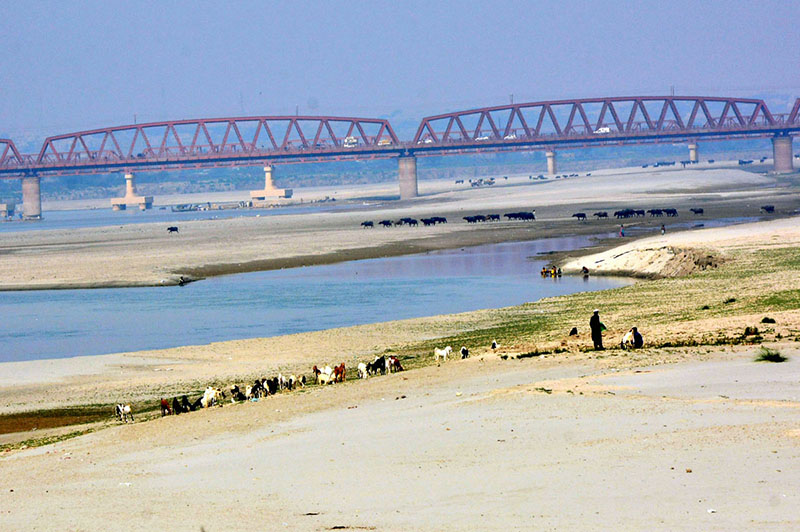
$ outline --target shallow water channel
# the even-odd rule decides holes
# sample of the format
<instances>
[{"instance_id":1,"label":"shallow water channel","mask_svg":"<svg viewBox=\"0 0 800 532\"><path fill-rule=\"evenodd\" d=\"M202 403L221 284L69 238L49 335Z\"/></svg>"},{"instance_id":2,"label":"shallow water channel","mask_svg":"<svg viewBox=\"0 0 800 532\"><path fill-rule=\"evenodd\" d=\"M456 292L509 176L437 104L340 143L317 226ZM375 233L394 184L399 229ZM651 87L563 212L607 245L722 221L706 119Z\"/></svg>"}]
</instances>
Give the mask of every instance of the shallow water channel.
<instances>
[{"instance_id":1,"label":"shallow water channel","mask_svg":"<svg viewBox=\"0 0 800 532\"><path fill-rule=\"evenodd\" d=\"M515 305L551 296L620 286L631 282L627 279L566 277L544 280L539 273L546 261L529 259L536 254L585 246L591 242L589 237L570 237L518 243L506 243L422 254L217 277L179 287L131 288L0 292L0 361L11 361L101 354L199 344L225 340L271 336L377 322Z\"/></svg>"}]
</instances>

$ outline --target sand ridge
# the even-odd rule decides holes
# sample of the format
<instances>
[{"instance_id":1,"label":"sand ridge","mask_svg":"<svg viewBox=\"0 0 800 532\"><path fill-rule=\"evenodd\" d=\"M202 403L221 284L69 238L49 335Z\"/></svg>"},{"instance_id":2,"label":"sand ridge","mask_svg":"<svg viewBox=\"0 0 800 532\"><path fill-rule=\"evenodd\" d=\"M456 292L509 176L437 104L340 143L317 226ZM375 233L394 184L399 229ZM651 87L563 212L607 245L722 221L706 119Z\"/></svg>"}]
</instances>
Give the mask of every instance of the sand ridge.
<instances>
[{"instance_id":1,"label":"sand ridge","mask_svg":"<svg viewBox=\"0 0 800 532\"><path fill-rule=\"evenodd\" d=\"M565 262L562 267L565 272L579 273L584 265L590 269L590 273L601 273L610 274L629 273L640 276L667 277L686 275L695 271L716 267L721 262L725 260L726 252L743 248L756 250L774 247L794 247L800 245L800 217L791 217L785 219L736 225L727 227L673 233L638 239L599 253L584 256Z\"/></svg>"}]
</instances>

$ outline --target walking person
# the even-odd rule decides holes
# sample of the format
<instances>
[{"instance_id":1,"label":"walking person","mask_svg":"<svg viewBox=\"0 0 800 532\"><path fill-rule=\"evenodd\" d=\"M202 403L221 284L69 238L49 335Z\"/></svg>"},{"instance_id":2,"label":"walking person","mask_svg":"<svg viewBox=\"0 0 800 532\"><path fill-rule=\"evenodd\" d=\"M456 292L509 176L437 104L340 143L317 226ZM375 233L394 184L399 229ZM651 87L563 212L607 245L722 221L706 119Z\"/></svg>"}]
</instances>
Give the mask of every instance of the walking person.
<instances>
[{"instance_id":1,"label":"walking person","mask_svg":"<svg viewBox=\"0 0 800 532\"><path fill-rule=\"evenodd\" d=\"M661 234L664 235L665 233L665 226L663 223L661 226Z\"/></svg>"},{"instance_id":2,"label":"walking person","mask_svg":"<svg viewBox=\"0 0 800 532\"><path fill-rule=\"evenodd\" d=\"M600 322L599 313L599 309L595 309L589 323L591 331L592 340L594 345L594 350L603 350L602 339L602 330L605 326Z\"/></svg>"},{"instance_id":3,"label":"walking person","mask_svg":"<svg viewBox=\"0 0 800 532\"><path fill-rule=\"evenodd\" d=\"M621 223L619 231L619 235L620 237L624 237L624 225L622 224Z\"/></svg>"}]
</instances>

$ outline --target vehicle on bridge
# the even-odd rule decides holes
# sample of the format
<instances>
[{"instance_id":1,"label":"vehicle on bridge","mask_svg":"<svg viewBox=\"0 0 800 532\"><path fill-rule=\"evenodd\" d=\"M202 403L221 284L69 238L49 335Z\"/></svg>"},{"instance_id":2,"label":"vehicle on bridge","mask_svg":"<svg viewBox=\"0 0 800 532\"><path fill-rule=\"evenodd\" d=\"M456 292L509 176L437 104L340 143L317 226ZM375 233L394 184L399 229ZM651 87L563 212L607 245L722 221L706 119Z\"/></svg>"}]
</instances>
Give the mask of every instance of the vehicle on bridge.
<instances>
[{"instance_id":1,"label":"vehicle on bridge","mask_svg":"<svg viewBox=\"0 0 800 532\"><path fill-rule=\"evenodd\" d=\"M344 139L343 143L343 147L348 148L358 147L359 143L358 138L354 136L349 136Z\"/></svg>"},{"instance_id":2,"label":"vehicle on bridge","mask_svg":"<svg viewBox=\"0 0 800 532\"><path fill-rule=\"evenodd\" d=\"M595 134L607 134L611 133L611 131L610 127L605 126L599 128L594 131Z\"/></svg>"}]
</instances>

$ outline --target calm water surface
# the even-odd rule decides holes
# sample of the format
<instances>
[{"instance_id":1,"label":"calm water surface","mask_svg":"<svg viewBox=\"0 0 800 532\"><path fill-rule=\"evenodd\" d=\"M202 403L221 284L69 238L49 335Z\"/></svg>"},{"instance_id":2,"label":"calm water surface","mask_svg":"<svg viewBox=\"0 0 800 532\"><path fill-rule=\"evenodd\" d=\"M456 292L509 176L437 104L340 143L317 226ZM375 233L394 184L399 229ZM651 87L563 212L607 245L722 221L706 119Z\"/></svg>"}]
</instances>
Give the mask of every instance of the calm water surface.
<instances>
[{"instance_id":1,"label":"calm water surface","mask_svg":"<svg viewBox=\"0 0 800 532\"><path fill-rule=\"evenodd\" d=\"M209 343L215 341L279 335L376 322L515 305L557 295L622 286L631 281L618 278L597 278L563 277L557 280L541 278L539 272L546 261L529 259L533 254L580 247L590 244L589 237L575 237L493 245L401 257L365 260L330 265L243 274L214 278L180 287L0 292L0 361L69 357Z\"/></svg>"}]
</instances>

